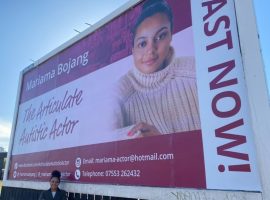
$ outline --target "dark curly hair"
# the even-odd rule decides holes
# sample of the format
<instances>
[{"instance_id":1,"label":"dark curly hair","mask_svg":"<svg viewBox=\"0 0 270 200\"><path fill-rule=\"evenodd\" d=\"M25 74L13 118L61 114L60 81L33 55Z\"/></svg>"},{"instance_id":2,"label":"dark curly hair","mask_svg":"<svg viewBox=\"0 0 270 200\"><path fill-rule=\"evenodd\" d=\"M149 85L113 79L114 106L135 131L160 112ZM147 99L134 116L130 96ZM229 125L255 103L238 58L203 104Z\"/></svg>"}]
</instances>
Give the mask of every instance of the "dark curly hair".
<instances>
[{"instance_id":1,"label":"dark curly hair","mask_svg":"<svg viewBox=\"0 0 270 200\"><path fill-rule=\"evenodd\" d=\"M55 170L51 172L51 179L54 177L58 178L60 182L61 174L61 172L57 170Z\"/></svg>"},{"instance_id":2,"label":"dark curly hair","mask_svg":"<svg viewBox=\"0 0 270 200\"><path fill-rule=\"evenodd\" d=\"M134 41L136 33L137 30L141 23L147 18L159 13L165 14L170 22L170 27L172 32L173 30L173 16L171 7L170 7L166 1L167 0L147 0L143 5L141 12L132 30L133 44L134 46Z\"/></svg>"}]
</instances>

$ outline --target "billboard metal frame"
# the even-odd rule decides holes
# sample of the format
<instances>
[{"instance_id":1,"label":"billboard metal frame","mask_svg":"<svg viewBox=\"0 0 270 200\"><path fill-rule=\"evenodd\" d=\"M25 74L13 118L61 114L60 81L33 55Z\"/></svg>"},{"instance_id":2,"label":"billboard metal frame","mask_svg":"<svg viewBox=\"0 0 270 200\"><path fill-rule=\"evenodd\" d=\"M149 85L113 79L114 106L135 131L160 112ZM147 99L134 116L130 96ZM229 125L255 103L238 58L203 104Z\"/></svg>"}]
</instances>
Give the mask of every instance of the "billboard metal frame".
<instances>
[{"instance_id":1,"label":"billboard metal frame","mask_svg":"<svg viewBox=\"0 0 270 200\"><path fill-rule=\"evenodd\" d=\"M211 199L243 199L270 199L270 173L269 169L270 165L270 159L266 152L270 152L270 148L267 143L270 139L269 131L270 127L269 118L270 120L270 106L269 106L267 89L261 52L259 44L258 35L256 24L256 19L252 0L235 0L235 5L240 44L245 77L248 94L249 105L251 112L252 123L255 141L258 164L262 186L262 193L239 191L198 190L194 189L170 188L147 187L137 186L125 186L102 184L91 184L71 183L65 182L61 184L62 188L70 192L83 193L89 193L101 195L105 195L134 198L151 199L184 199L196 199L200 198ZM7 176L8 172L18 112L20 94L23 77L25 73L43 63L54 55L62 51L104 25L127 10L132 8L142 0L131 0L116 10L106 17L65 43L38 60L33 64L23 70L20 75L16 104L14 114L13 123L7 161L4 178L3 186L38 189L43 189L48 187L48 183L44 182L37 182L40 184L35 184L31 181L15 181L7 180Z\"/></svg>"}]
</instances>

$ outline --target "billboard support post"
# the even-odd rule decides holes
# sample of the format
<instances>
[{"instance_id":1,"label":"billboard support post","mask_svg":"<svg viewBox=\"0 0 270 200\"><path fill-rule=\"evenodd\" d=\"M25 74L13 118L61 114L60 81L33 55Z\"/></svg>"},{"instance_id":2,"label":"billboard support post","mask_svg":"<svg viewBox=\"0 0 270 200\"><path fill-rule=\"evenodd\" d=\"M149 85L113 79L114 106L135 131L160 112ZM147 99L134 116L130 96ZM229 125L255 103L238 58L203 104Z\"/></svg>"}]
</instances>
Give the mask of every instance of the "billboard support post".
<instances>
[{"instance_id":1,"label":"billboard support post","mask_svg":"<svg viewBox=\"0 0 270 200\"><path fill-rule=\"evenodd\" d=\"M244 1L240 0L235 1L238 28L241 48L243 61L244 70L248 95L250 106L252 122L253 129L256 147L258 164L260 173L263 191L263 197L266 199L270 199L270 173L269 169L270 163L270 158L266 152L270 152L270 145L269 147L270 135L269 133L270 129L270 122L269 124L270 115L269 96L266 83L266 79L264 69L264 65L263 61L260 47L259 42L259 34L257 30L256 19L253 2L252 0L248 0Z\"/></svg>"}]
</instances>

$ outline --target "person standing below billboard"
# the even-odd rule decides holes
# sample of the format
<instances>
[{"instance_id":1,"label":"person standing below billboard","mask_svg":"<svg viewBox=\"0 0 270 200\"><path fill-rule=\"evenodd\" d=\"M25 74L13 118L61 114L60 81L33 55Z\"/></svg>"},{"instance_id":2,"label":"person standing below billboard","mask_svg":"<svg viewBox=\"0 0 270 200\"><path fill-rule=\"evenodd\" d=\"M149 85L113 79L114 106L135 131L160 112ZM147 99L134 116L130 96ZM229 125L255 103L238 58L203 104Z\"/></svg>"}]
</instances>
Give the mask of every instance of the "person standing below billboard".
<instances>
[{"instance_id":1,"label":"person standing below billboard","mask_svg":"<svg viewBox=\"0 0 270 200\"><path fill-rule=\"evenodd\" d=\"M141 13L135 24L133 31L133 44L132 53L135 67L128 71L119 81L117 85L117 90L118 102L120 107L116 118L117 128L120 128L129 126L128 137L140 137L196 130L200 129L200 122L196 81L195 66L194 57L184 57L176 58L173 47L171 46L173 26L173 16L172 11L168 4L165 0L149 0L144 3Z\"/></svg>"},{"instance_id":2,"label":"person standing below billboard","mask_svg":"<svg viewBox=\"0 0 270 200\"><path fill-rule=\"evenodd\" d=\"M67 200L67 195L66 191L59 189L60 180L61 174L59 171L55 170L51 173L50 184L50 189L42 192L39 197L39 200Z\"/></svg>"}]
</instances>

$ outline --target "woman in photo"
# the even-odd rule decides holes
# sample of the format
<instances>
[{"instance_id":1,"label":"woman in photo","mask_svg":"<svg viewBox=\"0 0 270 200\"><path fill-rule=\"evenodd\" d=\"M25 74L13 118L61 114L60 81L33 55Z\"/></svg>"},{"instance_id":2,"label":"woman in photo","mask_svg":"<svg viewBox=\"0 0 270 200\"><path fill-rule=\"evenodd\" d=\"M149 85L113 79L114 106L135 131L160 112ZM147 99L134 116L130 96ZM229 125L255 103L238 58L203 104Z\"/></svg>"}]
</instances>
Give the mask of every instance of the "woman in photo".
<instances>
[{"instance_id":1,"label":"woman in photo","mask_svg":"<svg viewBox=\"0 0 270 200\"><path fill-rule=\"evenodd\" d=\"M67 200L67 195L66 191L59 189L59 187L58 187L60 183L61 173L59 171L55 170L51 173L50 184L50 189L47 190L42 192L39 197L39 200Z\"/></svg>"},{"instance_id":2,"label":"woman in photo","mask_svg":"<svg viewBox=\"0 0 270 200\"><path fill-rule=\"evenodd\" d=\"M125 75L119 80L117 88L118 103L120 108L116 118L116 128L130 127L127 132L127 136L132 138L196 130L200 129L200 122L196 81L195 65L193 57L180 57L176 58L174 50L171 45L173 26L173 15L171 9L165 0L148 0L143 6L141 13L136 22L133 31L133 46L132 53L134 61L134 67Z\"/></svg>"}]
</instances>

